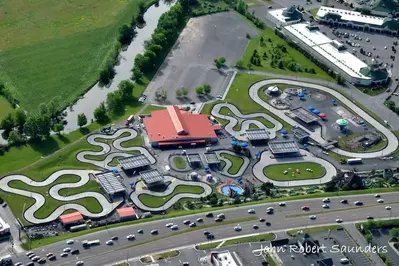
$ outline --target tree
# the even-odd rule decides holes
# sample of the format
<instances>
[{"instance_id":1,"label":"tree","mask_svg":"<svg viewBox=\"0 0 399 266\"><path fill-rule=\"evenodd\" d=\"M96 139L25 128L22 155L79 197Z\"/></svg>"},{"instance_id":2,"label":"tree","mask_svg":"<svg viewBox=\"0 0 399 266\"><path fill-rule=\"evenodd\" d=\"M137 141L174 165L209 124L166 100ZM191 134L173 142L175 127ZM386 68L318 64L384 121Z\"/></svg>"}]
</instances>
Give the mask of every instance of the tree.
<instances>
[{"instance_id":1,"label":"tree","mask_svg":"<svg viewBox=\"0 0 399 266\"><path fill-rule=\"evenodd\" d=\"M243 68L244 66L243 60L237 60L235 66L237 68Z\"/></svg>"},{"instance_id":2,"label":"tree","mask_svg":"<svg viewBox=\"0 0 399 266\"><path fill-rule=\"evenodd\" d=\"M204 84L202 88L203 88L203 92L206 94L209 94L210 93L212 88L211 87L209 84Z\"/></svg>"},{"instance_id":3,"label":"tree","mask_svg":"<svg viewBox=\"0 0 399 266\"><path fill-rule=\"evenodd\" d=\"M390 233L391 237L398 238L399 238L399 228L392 228L390 231Z\"/></svg>"},{"instance_id":4,"label":"tree","mask_svg":"<svg viewBox=\"0 0 399 266\"><path fill-rule=\"evenodd\" d=\"M177 89L179 90L176 90L176 97L180 98L181 96L182 98L183 93L181 89Z\"/></svg>"},{"instance_id":5,"label":"tree","mask_svg":"<svg viewBox=\"0 0 399 266\"><path fill-rule=\"evenodd\" d=\"M281 60L280 59L278 66L280 69L284 69L284 62Z\"/></svg>"},{"instance_id":6,"label":"tree","mask_svg":"<svg viewBox=\"0 0 399 266\"><path fill-rule=\"evenodd\" d=\"M5 118L1 121L0 128L2 128L6 133L11 132L14 127L14 121L13 116L10 112L9 114L7 114Z\"/></svg>"},{"instance_id":7,"label":"tree","mask_svg":"<svg viewBox=\"0 0 399 266\"><path fill-rule=\"evenodd\" d=\"M79 127L80 128L81 128L85 125L87 124L87 118L85 114L83 113L79 114L78 113L77 119L77 123Z\"/></svg>"},{"instance_id":8,"label":"tree","mask_svg":"<svg viewBox=\"0 0 399 266\"><path fill-rule=\"evenodd\" d=\"M167 91L164 87L161 91L161 98L162 100L166 100L167 98Z\"/></svg>"},{"instance_id":9,"label":"tree","mask_svg":"<svg viewBox=\"0 0 399 266\"><path fill-rule=\"evenodd\" d=\"M182 88L182 93L185 98L187 96L189 91L188 90L187 88Z\"/></svg>"},{"instance_id":10,"label":"tree","mask_svg":"<svg viewBox=\"0 0 399 266\"><path fill-rule=\"evenodd\" d=\"M23 143L25 143L26 139L16 131L11 131L8 138L8 142L13 145L17 145Z\"/></svg>"},{"instance_id":11,"label":"tree","mask_svg":"<svg viewBox=\"0 0 399 266\"><path fill-rule=\"evenodd\" d=\"M110 80L114 78L115 74L115 71L112 62L108 62L105 67L100 73L100 81L104 84L108 84Z\"/></svg>"},{"instance_id":12,"label":"tree","mask_svg":"<svg viewBox=\"0 0 399 266\"><path fill-rule=\"evenodd\" d=\"M126 45L130 44L135 34L135 32L133 28L127 25L124 25L120 27L119 32L119 41L122 45Z\"/></svg>"},{"instance_id":13,"label":"tree","mask_svg":"<svg viewBox=\"0 0 399 266\"><path fill-rule=\"evenodd\" d=\"M336 78L337 85L338 84L342 85L346 82L345 81L342 77L341 75L337 75Z\"/></svg>"},{"instance_id":14,"label":"tree","mask_svg":"<svg viewBox=\"0 0 399 266\"><path fill-rule=\"evenodd\" d=\"M128 80L125 80L121 81L119 85L118 85L121 96L123 101L127 101L132 99L133 97L133 92L134 84Z\"/></svg>"},{"instance_id":15,"label":"tree","mask_svg":"<svg viewBox=\"0 0 399 266\"><path fill-rule=\"evenodd\" d=\"M137 81L140 81L143 76L143 72L139 69L141 68L135 67L133 69L133 79Z\"/></svg>"},{"instance_id":16,"label":"tree","mask_svg":"<svg viewBox=\"0 0 399 266\"><path fill-rule=\"evenodd\" d=\"M198 94L196 95L202 95L204 92L204 90L202 86L199 86L195 88L196 93Z\"/></svg>"},{"instance_id":17,"label":"tree","mask_svg":"<svg viewBox=\"0 0 399 266\"><path fill-rule=\"evenodd\" d=\"M218 69L222 68L222 67L226 61L227 60L223 57L219 57L219 58L214 59L215 64L217 68Z\"/></svg>"},{"instance_id":18,"label":"tree","mask_svg":"<svg viewBox=\"0 0 399 266\"><path fill-rule=\"evenodd\" d=\"M42 139L43 137L47 137L50 135L51 125L49 118L45 116L39 115L40 116L34 115L32 115L28 117L26 122L24 126L24 133L32 139L34 140L37 139Z\"/></svg>"},{"instance_id":19,"label":"tree","mask_svg":"<svg viewBox=\"0 0 399 266\"><path fill-rule=\"evenodd\" d=\"M395 102L391 101L386 101L385 104L389 109L394 110L395 110L396 104L395 106Z\"/></svg>"},{"instance_id":20,"label":"tree","mask_svg":"<svg viewBox=\"0 0 399 266\"><path fill-rule=\"evenodd\" d=\"M51 117L55 117L59 114L58 113L60 106L61 98L57 96L53 98L47 106L48 115Z\"/></svg>"},{"instance_id":21,"label":"tree","mask_svg":"<svg viewBox=\"0 0 399 266\"><path fill-rule=\"evenodd\" d=\"M115 92L110 92L107 96L106 102L107 110L111 113L116 114L120 113L123 109L124 108L122 95L120 91L113 91Z\"/></svg>"},{"instance_id":22,"label":"tree","mask_svg":"<svg viewBox=\"0 0 399 266\"><path fill-rule=\"evenodd\" d=\"M39 106L39 114L42 116L47 116L48 114L48 108L46 104L45 103L41 103Z\"/></svg>"},{"instance_id":23,"label":"tree","mask_svg":"<svg viewBox=\"0 0 399 266\"><path fill-rule=\"evenodd\" d=\"M22 107L16 108L13 114L14 126L18 127L21 131L23 129L23 125L24 125L27 119L26 113L25 112Z\"/></svg>"},{"instance_id":24,"label":"tree","mask_svg":"<svg viewBox=\"0 0 399 266\"><path fill-rule=\"evenodd\" d=\"M105 105L104 102L102 102L99 107L96 108L94 112L94 118L99 122L104 122L108 120L108 118Z\"/></svg>"},{"instance_id":25,"label":"tree","mask_svg":"<svg viewBox=\"0 0 399 266\"><path fill-rule=\"evenodd\" d=\"M64 129L64 125L60 123L56 123L54 126L54 130L59 136L61 133Z\"/></svg>"}]
</instances>

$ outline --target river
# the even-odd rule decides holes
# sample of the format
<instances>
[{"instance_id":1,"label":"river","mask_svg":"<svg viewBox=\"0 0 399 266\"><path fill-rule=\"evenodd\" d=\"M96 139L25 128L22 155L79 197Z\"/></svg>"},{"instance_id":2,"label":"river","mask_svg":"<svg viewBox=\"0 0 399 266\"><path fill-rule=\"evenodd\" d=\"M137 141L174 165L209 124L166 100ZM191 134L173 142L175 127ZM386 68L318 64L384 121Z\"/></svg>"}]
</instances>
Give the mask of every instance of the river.
<instances>
[{"instance_id":1,"label":"river","mask_svg":"<svg viewBox=\"0 0 399 266\"><path fill-rule=\"evenodd\" d=\"M100 103L106 100L108 93L117 90L120 82L124 80L130 79L132 74L131 69L133 68L135 56L144 51L144 41L150 39L152 34L157 26L160 16L169 10L173 5L173 4L160 1L158 6L153 5L145 12L144 17L146 23L143 28L136 28L137 34L129 46L121 51L119 55L119 63L115 67L115 76L111 83L106 86L100 86L99 83L95 84L87 93L72 106L66 109L67 113L66 120L68 122L65 126L65 132L68 133L79 128L77 124L77 115L81 113L85 114L89 123L94 119L94 110L98 107Z\"/></svg>"}]
</instances>

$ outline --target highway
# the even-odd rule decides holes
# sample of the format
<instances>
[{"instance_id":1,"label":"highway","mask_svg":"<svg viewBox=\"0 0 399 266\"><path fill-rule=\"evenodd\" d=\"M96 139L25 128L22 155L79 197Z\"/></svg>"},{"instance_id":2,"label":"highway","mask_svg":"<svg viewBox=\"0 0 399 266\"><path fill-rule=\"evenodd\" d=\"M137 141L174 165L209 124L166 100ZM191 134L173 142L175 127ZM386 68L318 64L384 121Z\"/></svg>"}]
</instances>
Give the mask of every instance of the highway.
<instances>
[{"instance_id":1,"label":"highway","mask_svg":"<svg viewBox=\"0 0 399 266\"><path fill-rule=\"evenodd\" d=\"M215 235L216 239L236 236L242 234L247 234L259 232L274 232L286 229L303 227L307 225L311 226L335 223L335 218L342 218L344 222L349 222L365 220L368 215L372 215L375 219L393 217L399 217L399 193L380 194L385 203L378 203L374 195L365 195L341 197L331 197L330 209L322 209L322 199L316 199L288 201L285 207L281 207L276 203L272 203L250 206L243 206L226 210L214 212L215 215L222 212L226 215L226 220L252 216L259 218L264 218L271 223L269 227L257 220L241 223L242 231L237 233L232 229L236 224L223 225L217 226L207 229ZM52 245L33 250L36 255L43 256L51 252L57 255L57 260L48 265L74 265L76 261L83 260L86 265L99 265L108 264L128 258L135 257L171 248L194 244L206 241L202 230L198 230L181 234L172 236L145 244L128 248L128 246L139 242L157 238L173 231L166 227L166 223L174 223L178 225L180 230L189 227L182 223L188 219L192 221L199 217L204 218L204 224L214 224L214 218L205 218L205 214L187 216L110 229L77 238L71 248L78 248L81 252L79 256L69 256L63 259L59 255L67 245L63 241ZM84 250L80 242L86 240L100 239L101 245ZM25 254L17 254L13 258L14 262L25 262L29 260ZM113 236L118 236L119 240L112 246L105 245L105 241L109 240ZM266 209L272 205L276 211L271 215L266 214ZM126 239L127 234L136 234L136 239L130 242ZM154 236L149 233L154 229L158 229L160 235ZM358 200L362 201L365 205L357 207L353 203ZM310 210L305 212L300 209L305 205L309 206ZM312 221L308 217L313 214L317 214L317 219ZM256 214L247 214L250 208L255 209ZM259 225L258 231L252 228L253 223ZM343 199L348 199L348 204L339 203ZM143 229L144 234L138 234L137 229ZM384 209L388 205L392 207L391 211Z\"/></svg>"}]
</instances>

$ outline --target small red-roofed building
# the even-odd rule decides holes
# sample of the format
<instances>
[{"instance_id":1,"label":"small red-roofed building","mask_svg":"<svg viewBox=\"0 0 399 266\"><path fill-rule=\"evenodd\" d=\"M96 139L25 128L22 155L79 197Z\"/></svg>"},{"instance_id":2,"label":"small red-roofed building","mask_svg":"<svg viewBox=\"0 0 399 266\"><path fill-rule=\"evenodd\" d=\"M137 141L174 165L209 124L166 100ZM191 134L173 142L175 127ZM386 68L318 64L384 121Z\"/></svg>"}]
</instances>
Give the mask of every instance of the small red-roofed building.
<instances>
[{"instance_id":1,"label":"small red-roofed building","mask_svg":"<svg viewBox=\"0 0 399 266\"><path fill-rule=\"evenodd\" d=\"M65 214L60 216L59 218L63 226L68 226L80 224L84 222L84 218L82 214L79 212L72 212L74 213Z\"/></svg>"},{"instance_id":2,"label":"small red-roofed building","mask_svg":"<svg viewBox=\"0 0 399 266\"><path fill-rule=\"evenodd\" d=\"M132 207L126 207L124 208L120 208L116 210L120 221L134 220L137 219L137 215L135 211Z\"/></svg>"}]
</instances>

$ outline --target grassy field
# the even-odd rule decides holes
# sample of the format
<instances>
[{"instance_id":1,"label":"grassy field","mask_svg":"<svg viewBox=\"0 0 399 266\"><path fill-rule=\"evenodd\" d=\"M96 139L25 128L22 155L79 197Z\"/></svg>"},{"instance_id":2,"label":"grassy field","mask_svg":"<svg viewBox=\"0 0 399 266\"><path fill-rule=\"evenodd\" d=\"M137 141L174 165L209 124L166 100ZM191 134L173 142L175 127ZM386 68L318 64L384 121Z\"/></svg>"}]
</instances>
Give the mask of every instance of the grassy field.
<instances>
[{"instance_id":1,"label":"grassy field","mask_svg":"<svg viewBox=\"0 0 399 266\"><path fill-rule=\"evenodd\" d=\"M56 200L48 195L48 192L51 187L57 184L66 183L75 183L79 181L80 177L72 175L66 175L61 177L51 184L47 186L39 187L33 187L20 181L11 181L9 184L10 187L41 194L45 197L46 201L45 205L36 212L35 213L35 217L40 219L45 218L64 203ZM35 200L31 198L8 193L1 192L2 197L6 200L9 206L15 214L20 214L18 216L24 224L30 224L22 217L22 212L35 204ZM98 192L102 194L102 192L95 181L91 181L84 186L77 188L60 190L60 195L65 196L69 196L88 191ZM102 207L95 198L85 198L74 201L70 201L67 203L75 203L83 205L90 211L94 213L98 213L102 211Z\"/></svg>"},{"instance_id":2,"label":"grassy field","mask_svg":"<svg viewBox=\"0 0 399 266\"><path fill-rule=\"evenodd\" d=\"M257 242L270 241L275 239L275 234L271 233L263 233L265 234L261 234L253 236L249 236L240 238L232 239L225 241L222 246L227 246L244 243L250 243Z\"/></svg>"},{"instance_id":3,"label":"grassy field","mask_svg":"<svg viewBox=\"0 0 399 266\"><path fill-rule=\"evenodd\" d=\"M244 159L240 158L242 157L232 155L227 153L221 153L220 156L232 162L232 166L228 169L227 170L228 173L232 175L236 175L242 166L244 162Z\"/></svg>"},{"instance_id":4,"label":"grassy field","mask_svg":"<svg viewBox=\"0 0 399 266\"><path fill-rule=\"evenodd\" d=\"M1 120L7 115L13 111L12 105L8 102L6 98L2 96L0 96L0 120Z\"/></svg>"},{"instance_id":5,"label":"grassy field","mask_svg":"<svg viewBox=\"0 0 399 266\"><path fill-rule=\"evenodd\" d=\"M359 148L352 148L349 143L350 140L366 134L367 132L363 133L353 133L349 135L339 138L338 139L338 144L339 148L340 148L347 151L356 152L370 152L377 151L383 149L387 144L387 140L383 139L378 143L371 146L367 148L357 147Z\"/></svg>"},{"instance_id":6,"label":"grassy field","mask_svg":"<svg viewBox=\"0 0 399 266\"><path fill-rule=\"evenodd\" d=\"M270 28L265 28L264 30L260 30L258 36L251 39L242 58L243 63L243 67L262 71L295 76L299 76L332 81L335 80L302 53L294 48L289 46L287 42L275 34L274 30ZM260 56L261 64L259 67L251 64L250 60L255 50L257 50ZM280 68L277 63L273 68L272 63L272 56L278 56L280 61L284 62L284 67ZM292 63L296 63L298 65L300 70L296 71L292 71L287 66ZM305 72L305 69L315 69L315 74ZM279 47L283 45L286 49L285 53ZM263 57L264 53L266 53L267 57ZM263 43L261 42L261 38L263 38Z\"/></svg>"},{"instance_id":7,"label":"grassy field","mask_svg":"<svg viewBox=\"0 0 399 266\"><path fill-rule=\"evenodd\" d=\"M182 157L175 157L173 160L174 163L177 169L185 169L187 165L186 164L185 158L184 160Z\"/></svg>"},{"instance_id":8,"label":"grassy field","mask_svg":"<svg viewBox=\"0 0 399 266\"><path fill-rule=\"evenodd\" d=\"M0 78L27 111L37 110L38 105L43 102L48 102L57 95L61 98L62 105L66 105L74 100L97 80L100 70L116 45L119 27L124 24L129 23L133 15L138 12L138 6L139 0L128 0L120 1L106 0L102 1L88 0L53 1L49 0L36 1L22 0L20 1L2 1L2 9L0 33L1 38L0 43Z\"/></svg>"},{"instance_id":9,"label":"grassy field","mask_svg":"<svg viewBox=\"0 0 399 266\"><path fill-rule=\"evenodd\" d=\"M248 90L251 85L256 82L262 80L268 79L268 77L260 75L256 75L243 73L237 73L237 74L228 93L226 97L225 102L233 103L243 114L250 114L258 112L265 113L270 115L283 124L283 129L290 131L292 131L292 126L287 123L286 122L256 103L249 97ZM209 114L215 104L222 102L223 101L218 101L206 104L200 113Z\"/></svg>"},{"instance_id":10,"label":"grassy field","mask_svg":"<svg viewBox=\"0 0 399 266\"><path fill-rule=\"evenodd\" d=\"M275 164L266 166L263 170L265 175L271 179L278 181L286 181L306 179L313 179L320 178L325 175L325 169L320 165L316 163L310 162L304 162L302 163L297 163ZM296 169L300 170L300 174L296 174ZM313 172L306 171L309 167ZM285 176L283 171L289 171ZM292 172L295 172L293 175Z\"/></svg>"},{"instance_id":11,"label":"grassy field","mask_svg":"<svg viewBox=\"0 0 399 266\"><path fill-rule=\"evenodd\" d=\"M306 229L299 229L291 230L287 231L287 234L291 236L294 236L297 232L302 230L305 233L311 234L315 234L319 233L326 232L329 230L336 230L344 227L340 226L341 225L332 225L330 226L325 226L313 227L309 227Z\"/></svg>"},{"instance_id":12,"label":"grassy field","mask_svg":"<svg viewBox=\"0 0 399 266\"><path fill-rule=\"evenodd\" d=\"M142 194L138 197L141 202L148 207L155 208L160 207L166 202L172 198L175 195L182 193L200 194L204 192L203 188L199 186L179 185L178 185L172 193L164 197L153 196L149 194Z\"/></svg>"}]
</instances>

